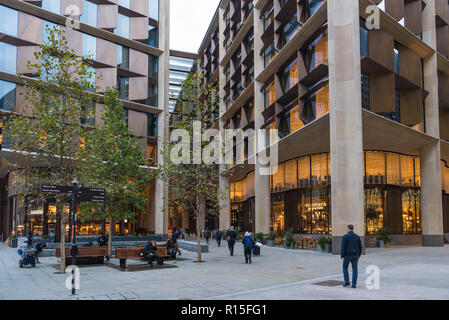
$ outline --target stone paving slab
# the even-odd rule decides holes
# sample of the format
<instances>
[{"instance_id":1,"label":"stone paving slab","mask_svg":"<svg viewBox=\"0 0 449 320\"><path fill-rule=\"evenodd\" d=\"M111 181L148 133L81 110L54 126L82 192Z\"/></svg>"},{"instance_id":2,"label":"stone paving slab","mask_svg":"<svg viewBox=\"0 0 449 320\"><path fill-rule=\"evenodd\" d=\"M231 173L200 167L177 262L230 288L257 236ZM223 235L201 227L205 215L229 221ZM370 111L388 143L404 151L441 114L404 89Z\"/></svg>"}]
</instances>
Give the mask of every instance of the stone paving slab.
<instances>
[{"instance_id":1,"label":"stone paving slab","mask_svg":"<svg viewBox=\"0 0 449 320\"><path fill-rule=\"evenodd\" d=\"M59 262L56 257L44 257L36 268L20 269L17 262L19 258L17 251L0 243L0 299L63 299L74 300L173 299L249 299L253 300L268 299L449 299L449 246L438 248L406 247L368 248L367 255L362 257L359 264L359 288L355 289L319 286L312 284L320 281L333 280L342 281L340 256L309 251L262 247L261 257L253 257L253 264L244 264L242 245L236 244L235 256L230 257L226 246L218 247L211 241L210 252L203 255L206 263L193 263L196 258L196 253L183 250L182 261L166 261L177 268L136 268L136 271L121 271L111 266L116 266L119 262L111 258L111 265L89 266L80 268L81 278L81 287L76 296L71 296L70 291L65 288L66 274L55 274L58 270L53 267ZM365 268L371 264L380 267L380 290L368 290L365 286ZM143 262L130 260L128 264L137 266Z\"/></svg>"}]
</instances>

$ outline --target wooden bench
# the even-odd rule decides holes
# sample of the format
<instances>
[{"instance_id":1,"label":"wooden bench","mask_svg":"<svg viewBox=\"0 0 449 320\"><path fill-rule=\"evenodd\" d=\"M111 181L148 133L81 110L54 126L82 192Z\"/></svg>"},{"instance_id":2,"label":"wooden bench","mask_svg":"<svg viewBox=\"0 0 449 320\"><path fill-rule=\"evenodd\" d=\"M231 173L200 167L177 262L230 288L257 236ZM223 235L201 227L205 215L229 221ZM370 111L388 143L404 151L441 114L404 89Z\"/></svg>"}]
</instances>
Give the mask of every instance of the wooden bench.
<instances>
[{"instance_id":1,"label":"wooden bench","mask_svg":"<svg viewBox=\"0 0 449 320\"><path fill-rule=\"evenodd\" d=\"M86 264L84 263L90 264L94 263L95 264L99 264L104 263L104 256L108 255L108 247L78 247L78 255L76 258L76 264ZM65 248L66 264L73 264L72 258L70 252L71 248ZM56 248L55 256L61 259L61 248Z\"/></svg>"},{"instance_id":2,"label":"wooden bench","mask_svg":"<svg viewBox=\"0 0 449 320\"><path fill-rule=\"evenodd\" d=\"M116 248L115 258L116 258L120 260L120 268L122 269L126 269L126 260L128 259L132 259L143 258L140 254L143 250L144 249L144 245L140 245L136 248ZM157 253L159 256L158 263L163 264L164 259L170 257L167 253L167 249L166 245L157 245Z\"/></svg>"}]
</instances>

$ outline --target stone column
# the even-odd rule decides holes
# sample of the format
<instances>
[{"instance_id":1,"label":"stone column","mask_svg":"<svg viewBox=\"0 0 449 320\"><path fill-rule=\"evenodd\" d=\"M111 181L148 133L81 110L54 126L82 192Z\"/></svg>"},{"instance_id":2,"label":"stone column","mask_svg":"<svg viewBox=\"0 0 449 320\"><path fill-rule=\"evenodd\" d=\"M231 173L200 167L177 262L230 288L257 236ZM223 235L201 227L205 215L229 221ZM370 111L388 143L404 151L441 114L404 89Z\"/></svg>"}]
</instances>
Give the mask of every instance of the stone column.
<instances>
[{"instance_id":1,"label":"stone column","mask_svg":"<svg viewBox=\"0 0 449 320\"><path fill-rule=\"evenodd\" d=\"M219 204L220 208L219 221L219 226L220 230L226 230L230 228L230 206L231 208L230 199L230 186L229 179L225 177L220 175L219 180ZM224 71L224 67L220 63L219 68L219 89L220 101L219 112L220 118L226 111L226 104L223 100L225 93L224 87L226 83ZM225 21L223 20L224 8L219 8L218 18L219 26L219 62L225 56L226 50L223 45L224 41L223 32L225 29ZM219 120L219 130L223 137L225 137L224 121ZM220 166L220 173L222 173L225 168L224 166Z\"/></svg>"},{"instance_id":2,"label":"stone column","mask_svg":"<svg viewBox=\"0 0 449 320\"><path fill-rule=\"evenodd\" d=\"M158 102L158 107L164 111L158 116L158 136L159 140L158 145L158 163L163 163L163 157L161 153L161 145L163 140L168 137L169 119L168 115L169 113L169 57L170 52L169 49L169 11L169 1L160 1L159 14L160 23L159 38L160 49L164 51L162 55L159 57ZM168 187L166 183L158 179L155 183L155 204L154 223L155 235L161 235L164 237L168 236Z\"/></svg>"},{"instance_id":3,"label":"stone column","mask_svg":"<svg viewBox=\"0 0 449 320\"><path fill-rule=\"evenodd\" d=\"M440 152L440 142L438 141L420 150L421 162L421 197L422 231L422 242L423 246L443 246L443 223L442 192ZM425 101L425 115L426 133L436 138L440 138L439 119L438 73L437 56L436 50L431 56L424 58L424 87L429 93ZM423 41L435 50L437 47L435 17L435 1L427 1L426 6L423 12Z\"/></svg>"},{"instance_id":4,"label":"stone column","mask_svg":"<svg viewBox=\"0 0 449 320\"><path fill-rule=\"evenodd\" d=\"M333 254L339 254L342 236L346 233L348 224L354 224L354 231L364 239L365 232L363 198L364 189L363 176L363 139L361 93L360 33L359 28L359 0L328 0L329 52L330 117L331 176L332 222L332 250Z\"/></svg>"},{"instance_id":5,"label":"stone column","mask_svg":"<svg viewBox=\"0 0 449 320\"><path fill-rule=\"evenodd\" d=\"M260 164L256 160L255 169L255 232L257 233L262 232L267 235L270 231L271 204L270 181L270 176L260 174L261 169ZM264 58L258 54L263 47L263 43L261 37L264 32L263 21L259 18L261 10L255 7L254 8L254 67L255 79L264 69ZM264 94L260 91L264 83L255 81L254 96L255 119L256 147L256 152L260 152L259 136L257 132L263 125L265 121L262 113L264 110Z\"/></svg>"}]
</instances>

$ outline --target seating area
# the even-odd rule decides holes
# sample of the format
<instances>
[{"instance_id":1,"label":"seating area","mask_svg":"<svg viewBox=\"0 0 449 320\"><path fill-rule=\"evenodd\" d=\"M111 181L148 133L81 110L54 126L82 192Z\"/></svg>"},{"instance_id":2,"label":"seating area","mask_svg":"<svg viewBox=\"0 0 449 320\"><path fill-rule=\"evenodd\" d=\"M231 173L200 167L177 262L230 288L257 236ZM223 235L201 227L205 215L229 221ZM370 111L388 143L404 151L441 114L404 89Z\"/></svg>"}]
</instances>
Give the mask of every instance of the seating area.
<instances>
[{"instance_id":1,"label":"seating area","mask_svg":"<svg viewBox=\"0 0 449 320\"><path fill-rule=\"evenodd\" d=\"M104 263L104 256L108 255L108 247L78 247L78 255L76 258L76 265L83 264L100 264ZM75 261L72 261L71 253L70 252L71 248L65 248L66 264L74 264ZM55 256L61 259L61 248L56 248Z\"/></svg>"},{"instance_id":2,"label":"seating area","mask_svg":"<svg viewBox=\"0 0 449 320\"><path fill-rule=\"evenodd\" d=\"M126 269L126 260L129 259L137 259L142 258L140 254L144 248L144 245L140 245L136 248L118 248L116 249L115 258L119 259L120 261L120 268L122 269ZM166 259L170 257L167 252L167 247L164 245L157 245L157 253L159 256L157 263L162 265L164 261L164 259Z\"/></svg>"},{"instance_id":3,"label":"seating area","mask_svg":"<svg viewBox=\"0 0 449 320\"><path fill-rule=\"evenodd\" d=\"M312 250L316 251L317 249L318 244L319 240L318 238L314 238L310 236L305 236L303 237L294 237L294 243L293 248L296 249ZM285 241L284 237L276 237L274 240L274 245L280 247L284 247L285 245Z\"/></svg>"}]
</instances>

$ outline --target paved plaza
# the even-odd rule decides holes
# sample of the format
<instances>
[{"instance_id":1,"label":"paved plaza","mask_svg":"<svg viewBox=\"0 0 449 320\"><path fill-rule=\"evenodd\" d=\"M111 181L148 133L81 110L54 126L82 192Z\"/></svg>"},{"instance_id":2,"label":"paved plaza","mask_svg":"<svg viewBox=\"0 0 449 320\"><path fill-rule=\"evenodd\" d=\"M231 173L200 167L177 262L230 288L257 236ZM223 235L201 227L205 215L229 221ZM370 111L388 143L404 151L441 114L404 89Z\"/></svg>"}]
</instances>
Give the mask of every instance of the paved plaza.
<instances>
[{"instance_id":1,"label":"paved plaza","mask_svg":"<svg viewBox=\"0 0 449 320\"><path fill-rule=\"evenodd\" d=\"M142 260L128 260L129 271L119 271L118 260L112 258L110 264L95 266L84 266L80 268L81 278L80 289L73 298L65 286L67 275L57 274L57 257L43 257L37 268L19 269L18 264L19 256L16 249L11 249L0 242L0 299L88 299L92 300L127 299L241 299L245 300L276 299L350 299L449 299L449 245L442 248L403 247L380 248L369 248L366 255L361 258L359 265L359 284L357 289L318 285L314 284L330 280L342 281L340 257L312 251L262 247L261 257L253 257L253 264L245 264L241 244L236 244L235 256L230 257L226 246L218 247L211 242L210 253L203 254L205 263L195 263L196 253L184 250L180 261L167 261L163 268L146 266ZM369 290L365 284L366 277L365 270L371 265L377 265L380 270L380 290Z\"/></svg>"}]
</instances>

